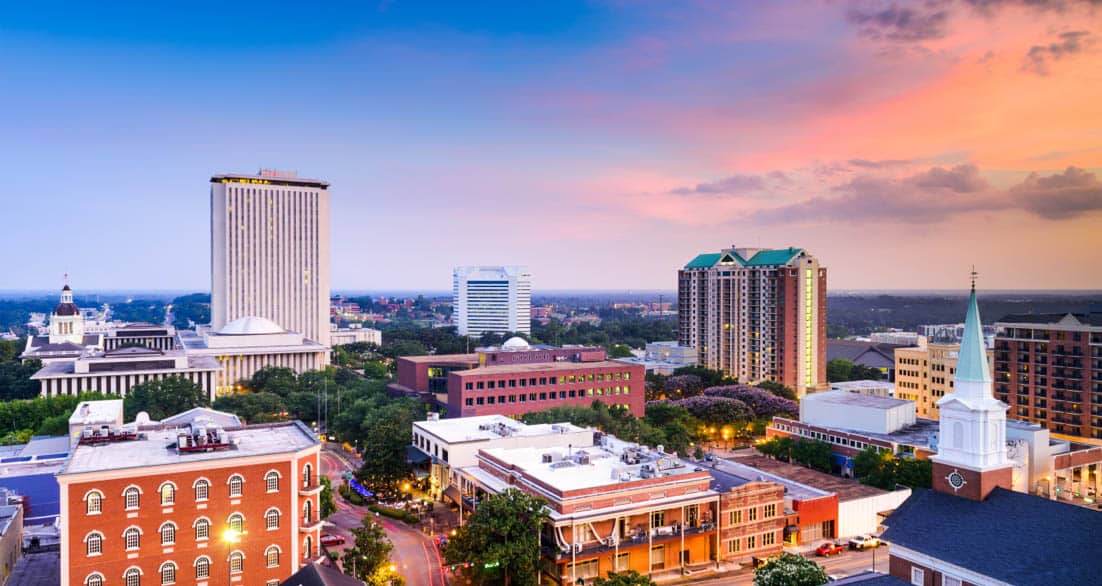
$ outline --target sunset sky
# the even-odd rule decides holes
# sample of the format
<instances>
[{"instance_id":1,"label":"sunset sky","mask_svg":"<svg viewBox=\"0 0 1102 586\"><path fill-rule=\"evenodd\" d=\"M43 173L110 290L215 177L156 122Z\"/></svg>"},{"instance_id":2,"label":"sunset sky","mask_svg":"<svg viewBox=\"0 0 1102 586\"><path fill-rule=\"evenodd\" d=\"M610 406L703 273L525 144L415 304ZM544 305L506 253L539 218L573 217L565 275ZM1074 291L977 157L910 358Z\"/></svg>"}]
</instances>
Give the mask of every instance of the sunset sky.
<instances>
[{"instance_id":1,"label":"sunset sky","mask_svg":"<svg viewBox=\"0 0 1102 586\"><path fill-rule=\"evenodd\" d=\"M279 167L332 182L332 284L335 289L450 289L451 266L462 264L528 264L535 289L674 289L677 269L697 254L730 246L805 247L827 264L831 289L964 288L973 263L987 289L1102 289L1102 1L931 0L911 2L546 2L415 3L380 2L247 3L194 2L178 13L149 2L104 7L96 3L15 3L0 13L0 216L5 249L0 266L0 289L53 289L68 271L75 289L207 289L209 285L209 175Z\"/></svg>"}]
</instances>

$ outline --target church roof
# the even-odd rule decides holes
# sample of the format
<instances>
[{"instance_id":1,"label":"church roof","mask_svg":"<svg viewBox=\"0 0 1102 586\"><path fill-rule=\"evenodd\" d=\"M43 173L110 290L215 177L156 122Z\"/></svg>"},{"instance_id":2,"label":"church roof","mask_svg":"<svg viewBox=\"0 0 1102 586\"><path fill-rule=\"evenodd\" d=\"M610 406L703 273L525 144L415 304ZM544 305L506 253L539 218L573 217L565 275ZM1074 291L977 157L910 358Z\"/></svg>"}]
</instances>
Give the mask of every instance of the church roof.
<instances>
[{"instance_id":1,"label":"church roof","mask_svg":"<svg viewBox=\"0 0 1102 586\"><path fill-rule=\"evenodd\" d=\"M970 297L958 359L955 377L957 381L979 382L988 383L992 381L987 359L985 342L974 287Z\"/></svg>"},{"instance_id":2,"label":"church roof","mask_svg":"<svg viewBox=\"0 0 1102 586\"><path fill-rule=\"evenodd\" d=\"M1102 572L1102 556L1084 553L1102 551L1102 513L1085 508L997 487L984 501L976 501L926 489L913 489L912 495L883 522L888 528L881 537L891 543L1003 582L1019 585L1082 584L1096 583Z\"/></svg>"}]
</instances>

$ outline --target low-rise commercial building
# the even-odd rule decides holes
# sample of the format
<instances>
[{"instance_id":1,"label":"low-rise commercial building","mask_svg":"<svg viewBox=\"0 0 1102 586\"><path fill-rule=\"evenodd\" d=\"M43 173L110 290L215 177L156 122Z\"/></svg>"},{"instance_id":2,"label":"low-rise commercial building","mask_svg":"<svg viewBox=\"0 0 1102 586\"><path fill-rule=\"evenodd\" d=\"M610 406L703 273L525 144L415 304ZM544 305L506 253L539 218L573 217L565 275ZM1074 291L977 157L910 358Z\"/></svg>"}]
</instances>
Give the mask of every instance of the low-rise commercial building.
<instances>
[{"instance_id":1,"label":"low-rise commercial building","mask_svg":"<svg viewBox=\"0 0 1102 586\"><path fill-rule=\"evenodd\" d=\"M920 339L918 346L895 349L896 393L897 398L910 400L915 402L917 416L937 420L939 416L938 401L947 394L952 393L954 388L954 380L960 348L960 343L929 343L924 339ZM993 354L988 351L989 365Z\"/></svg>"},{"instance_id":2,"label":"low-rise commercial building","mask_svg":"<svg viewBox=\"0 0 1102 586\"><path fill-rule=\"evenodd\" d=\"M642 357L618 358L614 360L630 364L642 365L648 373L652 372L664 375L670 375L679 368L696 365L698 360L698 354L695 348L679 345L678 341L659 341L646 344L644 353Z\"/></svg>"},{"instance_id":3,"label":"low-rise commercial building","mask_svg":"<svg viewBox=\"0 0 1102 586\"><path fill-rule=\"evenodd\" d=\"M131 388L144 382L172 377L184 378L196 384L213 400L215 383L221 369L218 361L211 357L190 355L182 350L157 350L139 346L129 346L102 352L87 353L72 361L57 361L46 364L30 378L40 381L40 396L73 395L85 392L97 392L125 396Z\"/></svg>"},{"instance_id":4,"label":"low-rise commercial building","mask_svg":"<svg viewBox=\"0 0 1102 586\"><path fill-rule=\"evenodd\" d=\"M77 586L193 583L200 584L260 584L275 586L319 555L319 497L322 487L318 479L320 444L315 434L299 422L222 428L200 422L184 427L158 425L140 426L132 433L117 428L83 437L56 478L60 486L61 586Z\"/></svg>"},{"instance_id":5,"label":"low-rise commercial building","mask_svg":"<svg viewBox=\"0 0 1102 586\"><path fill-rule=\"evenodd\" d=\"M846 381L830 383L830 390L844 391L879 397L893 397L895 393L895 385L889 381L883 380L857 380L855 381Z\"/></svg>"},{"instance_id":6,"label":"low-rise commercial building","mask_svg":"<svg viewBox=\"0 0 1102 586\"><path fill-rule=\"evenodd\" d=\"M914 402L898 399L853 393L839 390L808 394L800 403L800 421L808 424L829 427L836 427L842 425L850 425L862 430L883 434L891 433L914 424L916 420Z\"/></svg>"},{"instance_id":7,"label":"low-rise commercial building","mask_svg":"<svg viewBox=\"0 0 1102 586\"><path fill-rule=\"evenodd\" d=\"M127 324L121 327L109 329L103 339L103 348L108 351L130 346L139 346L159 350L172 350L177 348L176 329L171 326L156 325L147 323L138 322Z\"/></svg>"},{"instance_id":8,"label":"low-rise commercial building","mask_svg":"<svg viewBox=\"0 0 1102 586\"><path fill-rule=\"evenodd\" d=\"M333 346L356 343L365 343L374 344L378 346L382 344L382 333L379 329L361 327L359 324L354 324L350 327L346 328L338 328L334 325L330 331L330 345Z\"/></svg>"}]
</instances>

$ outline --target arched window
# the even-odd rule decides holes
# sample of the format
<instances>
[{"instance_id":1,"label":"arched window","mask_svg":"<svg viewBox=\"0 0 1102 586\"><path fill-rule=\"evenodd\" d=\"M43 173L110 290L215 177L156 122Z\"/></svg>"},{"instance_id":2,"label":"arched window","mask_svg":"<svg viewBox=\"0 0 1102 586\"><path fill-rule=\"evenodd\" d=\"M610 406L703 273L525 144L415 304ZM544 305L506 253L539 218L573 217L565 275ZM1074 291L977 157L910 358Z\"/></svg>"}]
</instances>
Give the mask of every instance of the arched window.
<instances>
[{"instance_id":1,"label":"arched window","mask_svg":"<svg viewBox=\"0 0 1102 586\"><path fill-rule=\"evenodd\" d=\"M312 484L312 468L311 464L307 463L303 469L303 487L306 488L310 487Z\"/></svg>"},{"instance_id":2,"label":"arched window","mask_svg":"<svg viewBox=\"0 0 1102 586\"><path fill-rule=\"evenodd\" d=\"M140 505L140 494L141 492L139 488L135 486L130 486L124 490L123 497L124 495L125 508L128 510L137 509Z\"/></svg>"},{"instance_id":3,"label":"arched window","mask_svg":"<svg viewBox=\"0 0 1102 586\"><path fill-rule=\"evenodd\" d=\"M162 524L159 530L161 542L162 545L170 545L175 543L176 525L171 522L167 522Z\"/></svg>"},{"instance_id":4,"label":"arched window","mask_svg":"<svg viewBox=\"0 0 1102 586\"><path fill-rule=\"evenodd\" d=\"M229 568L231 574L240 574L243 570L244 554L239 551L233 551L229 557Z\"/></svg>"},{"instance_id":5,"label":"arched window","mask_svg":"<svg viewBox=\"0 0 1102 586\"><path fill-rule=\"evenodd\" d=\"M98 532L91 532L84 539L86 546L86 556L92 556L102 554L103 535Z\"/></svg>"},{"instance_id":6,"label":"arched window","mask_svg":"<svg viewBox=\"0 0 1102 586\"><path fill-rule=\"evenodd\" d=\"M195 572L195 577L198 579L202 579L209 578L210 574L210 557L202 556L195 560L194 564Z\"/></svg>"},{"instance_id":7,"label":"arched window","mask_svg":"<svg viewBox=\"0 0 1102 586\"><path fill-rule=\"evenodd\" d=\"M161 564L159 571L160 573L162 586L174 584L176 583L176 573L177 567L174 562L169 561Z\"/></svg>"},{"instance_id":8,"label":"arched window","mask_svg":"<svg viewBox=\"0 0 1102 586\"><path fill-rule=\"evenodd\" d=\"M240 513L234 513L230 515L227 521L227 525L229 530L239 533L243 532L243 528L244 518Z\"/></svg>"},{"instance_id":9,"label":"arched window","mask_svg":"<svg viewBox=\"0 0 1102 586\"><path fill-rule=\"evenodd\" d=\"M132 550L140 548L140 540L141 530L136 527L131 527L126 529L123 536L126 550Z\"/></svg>"},{"instance_id":10,"label":"arched window","mask_svg":"<svg viewBox=\"0 0 1102 586\"><path fill-rule=\"evenodd\" d=\"M84 586L104 586L104 576L97 572L87 575L84 581Z\"/></svg>"},{"instance_id":11,"label":"arched window","mask_svg":"<svg viewBox=\"0 0 1102 586\"><path fill-rule=\"evenodd\" d=\"M964 437L964 427L962 423L958 421L953 424L953 448L958 449L963 449Z\"/></svg>"},{"instance_id":12,"label":"arched window","mask_svg":"<svg viewBox=\"0 0 1102 586\"><path fill-rule=\"evenodd\" d=\"M209 539L210 521L203 517L199 517L193 524L195 531L195 540L200 541Z\"/></svg>"},{"instance_id":13,"label":"arched window","mask_svg":"<svg viewBox=\"0 0 1102 586\"><path fill-rule=\"evenodd\" d=\"M125 586L140 586L141 582L141 569L133 567L125 571L124 578Z\"/></svg>"},{"instance_id":14,"label":"arched window","mask_svg":"<svg viewBox=\"0 0 1102 586\"><path fill-rule=\"evenodd\" d=\"M271 471L267 472L265 476L266 491L270 493L279 491L279 482L280 476L278 472L272 469Z\"/></svg>"},{"instance_id":15,"label":"arched window","mask_svg":"<svg viewBox=\"0 0 1102 586\"><path fill-rule=\"evenodd\" d=\"M312 500L306 500L303 507L303 524L308 526L312 524L313 520L313 505Z\"/></svg>"},{"instance_id":16,"label":"arched window","mask_svg":"<svg viewBox=\"0 0 1102 586\"><path fill-rule=\"evenodd\" d=\"M276 567L279 565L280 549L274 545L270 545L265 551L266 564L268 568Z\"/></svg>"},{"instance_id":17,"label":"arched window","mask_svg":"<svg viewBox=\"0 0 1102 586\"><path fill-rule=\"evenodd\" d=\"M194 491L194 496L196 501L206 501L209 497L210 482L204 478L200 478L195 481L193 485Z\"/></svg>"},{"instance_id":18,"label":"arched window","mask_svg":"<svg viewBox=\"0 0 1102 586\"><path fill-rule=\"evenodd\" d=\"M102 505L103 495L98 491L93 490L88 492L85 496L86 508L86 514L100 514L102 511ZM102 581L102 576L100 576L100 577Z\"/></svg>"},{"instance_id":19,"label":"arched window","mask_svg":"<svg viewBox=\"0 0 1102 586\"><path fill-rule=\"evenodd\" d=\"M303 544L303 555L304 559L309 559L313 557L313 543L312 536L307 535L304 539Z\"/></svg>"},{"instance_id":20,"label":"arched window","mask_svg":"<svg viewBox=\"0 0 1102 586\"><path fill-rule=\"evenodd\" d=\"M176 485L171 482L164 482L159 488L159 492L161 505L173 505L175 500Z\"/></svg>"},{"instance_id":21,"label":"arched window","mask_svg":"<svg viewBox=\"0 0 1102 586\"><path fill-rule=\"evenodd\" d=\"M234 474L228 479L229 492L229 496L234 497L238 497L242 496L244 479L241 475Z\"/></svg>"},{"instance_id":22,"label":"arched window","mask_svg":"<svg viewBox=\"0 0 1102 586\"><path fill-rule=\"evenodd\" d=\"M274 530L279 528L280 518L280 514L279 510L275 508L270 508L265 514L265 522L267 530Z\"/></svg>"}]
</instances>

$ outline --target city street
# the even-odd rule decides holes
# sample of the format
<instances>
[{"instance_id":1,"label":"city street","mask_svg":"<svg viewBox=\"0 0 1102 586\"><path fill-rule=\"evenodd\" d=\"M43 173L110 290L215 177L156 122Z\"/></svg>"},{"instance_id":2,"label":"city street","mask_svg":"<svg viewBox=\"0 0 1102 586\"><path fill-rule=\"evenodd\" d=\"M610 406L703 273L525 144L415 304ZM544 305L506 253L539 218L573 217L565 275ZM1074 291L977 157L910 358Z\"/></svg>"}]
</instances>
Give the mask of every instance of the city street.
<instances>
[{"instance_id":1,"label":"city street","mask_svg":"<svg viewBox=\"0 0 1102 586\"><path fill-rule=\"evenodd\" d=\"M416 529L401 522L384 517L375 517L394 544L392 560L397 566L398 572L405 577L408 586L448 586L442 566L442 561L430 538ZM334 494L338 510L329 517L323 532L344 537L347 541L343 545L331 547L332 551L342 551L352 545L351 528L361 526L364 514L373 514L364 507L357 507L345 502L339 495ZM336 489L343 481L343 473L354 469L357 463L352 455L328 447L321 452L321 472L328 476Z\"/></svg>"},{"instance_id":2,"label":"city street","mask_svg":"<svg viewBox=\"0 0 1102 586\"><path fill-rule=\"evenodd\" d=\"M873 549L864 551L847 551L840 555L828 558L814 557L810 558L824 567L828 575L839 578L856 574L864 571L873 569ZM689 579L677 583L705 586L750 585L753 581L753 569L745 568L734 573L709 578L703 575L698 579ZM876 570L883 573L888 573L888 547L880 547L875 552Z\"/></svg>"}]
</instances>

